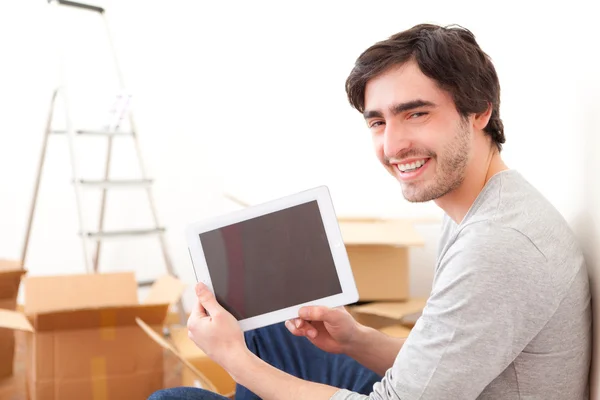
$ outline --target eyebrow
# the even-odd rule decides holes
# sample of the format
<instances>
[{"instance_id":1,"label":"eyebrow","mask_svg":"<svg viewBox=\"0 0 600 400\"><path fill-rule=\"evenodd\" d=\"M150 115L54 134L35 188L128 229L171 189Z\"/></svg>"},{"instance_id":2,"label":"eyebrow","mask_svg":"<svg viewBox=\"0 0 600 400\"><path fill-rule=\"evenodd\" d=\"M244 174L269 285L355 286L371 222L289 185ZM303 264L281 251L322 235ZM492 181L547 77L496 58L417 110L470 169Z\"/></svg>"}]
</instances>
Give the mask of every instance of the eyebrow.
<instances>
[{"instance_id":1,"label":"eyebrow","mask_svg":"<svg viewBox=\"0 0 600 400\"><path fill-rule=\"evenodd\" d=\"M408 102L400 103L391 106L390 109L391 113L394 115L417 108L424 107L435 107L436 105L432 102L420 99L416 99ZM380 111L376 110L364 110L363 115L364 119L367 119L377 117L381 118L383 115Z\"/></svg>"}]
</instances>

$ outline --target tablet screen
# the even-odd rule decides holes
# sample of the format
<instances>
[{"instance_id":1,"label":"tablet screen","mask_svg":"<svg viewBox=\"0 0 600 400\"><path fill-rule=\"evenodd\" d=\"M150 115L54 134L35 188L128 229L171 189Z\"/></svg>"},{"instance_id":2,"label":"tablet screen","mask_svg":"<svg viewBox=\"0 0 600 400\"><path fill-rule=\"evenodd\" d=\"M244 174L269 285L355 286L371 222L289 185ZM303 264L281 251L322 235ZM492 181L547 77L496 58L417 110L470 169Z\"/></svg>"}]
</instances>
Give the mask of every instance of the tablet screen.
<instances>
[{"instance_id":1,"label":"tablet screen","mask_svg":"<svg viewBox=\"0 0 600 400\"><path fill-rule=\"evenodd\" d=\"M218 302L239 320L341 293L341 286L326 235L317 201L312 201L200 234L200 239L215 293Z\"/></svg>"}]
</instances>

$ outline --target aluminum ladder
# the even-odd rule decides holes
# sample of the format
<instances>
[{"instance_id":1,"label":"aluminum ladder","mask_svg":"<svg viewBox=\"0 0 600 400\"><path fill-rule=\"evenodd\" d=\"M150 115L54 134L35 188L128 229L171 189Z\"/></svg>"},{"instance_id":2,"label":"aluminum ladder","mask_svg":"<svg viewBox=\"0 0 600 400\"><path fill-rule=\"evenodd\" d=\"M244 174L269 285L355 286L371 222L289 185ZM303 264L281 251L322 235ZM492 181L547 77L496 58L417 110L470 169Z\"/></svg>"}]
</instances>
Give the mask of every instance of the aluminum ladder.
<instances>
[{"instance_id":1,"label":"aluminum ladder","mask_svg":"<svg viewBox=\"0 0 600 400\"><path fill-rule=\"evenodd\" d=\"M98 273L103 240L127 238L152 235L157 236L166 268L167 273L177 278L165 237L166 229L160 224L152 188L153 179L148 178L139 141L132 109L125 107L115 110L116 121L110 123L107 129L77 129L73 125L65 74L63 65L64 51L61 46L61 85L53 91L45 129L25 236L21 259L24 266L25 265L37 202L49 137L55 135L66 136L68 144L81 240L86 273ZM114 231L104 230L107 191L113 188L125 188L140 188L146 191L153 222L151 228ZM105 136L108 144L104 169L104 179L98 180L84 179L80 177L75 144L76 137L95 136ZM141 177L133 179L110 179L113 142L114 137L126 137L133 140L135 152L141 173ZM57 14L59 7L71 7L99 14L105 27L108 41L121 91L125 92L126 86L120 66L105 9L99 6L68 0L47 0ZM98 225L95 231L85 226L81 191L86 188L95 188L101 190L101 195ZM65 129L59 130L53 129L52 125L58 96L63 99ZM181 299L178 304L180 322L184 325L187 318ZM120 120L126 115L129 129L124 132L120 127ZM139 287L150 286L155 280L137 282Z\"/></svg>"}]
</instances>

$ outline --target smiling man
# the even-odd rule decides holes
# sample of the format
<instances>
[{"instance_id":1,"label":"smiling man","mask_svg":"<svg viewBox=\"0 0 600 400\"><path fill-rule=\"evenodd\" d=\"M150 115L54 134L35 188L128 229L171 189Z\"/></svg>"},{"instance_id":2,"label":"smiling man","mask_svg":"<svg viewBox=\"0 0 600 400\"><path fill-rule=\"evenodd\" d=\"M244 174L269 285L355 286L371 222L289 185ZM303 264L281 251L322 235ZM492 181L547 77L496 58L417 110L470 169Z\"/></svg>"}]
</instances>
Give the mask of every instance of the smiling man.
<instances>
[{"instance_id":1,"label":"smiling man","mask_svg":"<svg viewBox=\"0 0 600 400\"><path fill-rule=\"evenodd\" d=\"M434 201L445 213L432 291L421 316L407 339L392 338L357 323L344 309L304 308L296 320L242 334L235 319L218 304L212 294L202 285L197 286L198 301L188 324L191 339L238 381L237 399L403 399L506 399L587 399L591 348L591 308L587 272L582 253L567 223L557 211L520 173L507 167L500 156L505 137L500 115L500 87L493 64L467 29L422 24L377 43L360 55L345 86L352 106L362 113L372 136L375 152L384 167L401 185L405 199L414 202ZM154 393L152 399L219 399L223 398L199 389L179 388Z\"/></svg>"}]
</instances>

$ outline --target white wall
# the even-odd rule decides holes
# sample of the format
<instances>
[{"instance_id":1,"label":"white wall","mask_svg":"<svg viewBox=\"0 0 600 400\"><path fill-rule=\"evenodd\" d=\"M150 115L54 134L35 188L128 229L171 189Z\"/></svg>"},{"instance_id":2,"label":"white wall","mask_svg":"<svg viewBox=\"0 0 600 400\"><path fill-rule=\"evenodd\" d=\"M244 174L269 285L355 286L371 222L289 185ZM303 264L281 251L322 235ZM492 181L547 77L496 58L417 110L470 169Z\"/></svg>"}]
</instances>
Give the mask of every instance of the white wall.
<instances>
[{"instance_id":1,"label":"white wall","mask_svg":"<svg viewBox=\"0 0 600 400\"><path fill-rule=\"evenodd\" d=\"M260 1L231 3L176 0L157 2L131 0L112 3L113 27L125 75L135 99L140 134L152 177L156 177L156 194L161 216L166 226L176 268L185 280L194 281L181 231L186 223L236 207L221 198L223 189L254 202L324 183L330 187L338 213L437 218L440 214L433 204L410 204L403 200L398 185L378 166L362 119L346 102L343 83L357 55L372 43L419 22L458 23L473 30L482 46L495 61L502 85L502 111L507 137L504 156L508 164L528 177L576 227L591 250L598 246L600 185L597 181L598 117L599 34L593 30L591 5L585 0L572 1L566 9L543 2L496 3L493 8L474 1L434 1L426 5L393 1L300 2ZM0 257L19 258L49 97L58 71L52 46L56 44L47 3L37 0L0 3L0 38L2 61L0 81ZM51 142L28 261L31 274L83 272L65 138L54 137ZM99 88L104 97L114 89L108 56L101 25L90 15L67 13L62 23L70 28L74 80L81 88L72 101L83 125L102 120L109 105L105 103L96 116L90 114L95 102L88 95ZM162 266L153 239L108 245L102 268L119 271L142 265L141 278L153 276ZM120 192L110 197L109 227L142 226L149 221L143 196L135 192ZM436 223L417 226L427 239L427 246L414 252L411 283L414 296L428 294L437 242ZM83 143L82 171L88 176L99 177L104 156L101 139ZM137 172L134 164L126 159L131 150L121 138L114 153L123 176ZM93 202L85 214L91 222L98 203L91 193L85 196ZM574 224L581 215L584 225Z\"/></svg>"},{"instance_id":2,"label":"white wall","mask_svg":"<svg viewBox=\"0 0 600 400\"><path fill-rule=\"evenodd\" d=\"M600 253L599 249L600 241L600 182L597 175L600 170L600 159L597 154L600 147L600 74L600 56L597 51L596 54L586 58L587 63L580 63L582 70L586 71L584 79L578 79L578 94L582 101L578 114L579 125L584 136L583 167L581 171L584 177L583 194L584 203L577 216L571 220L584 245L591 275L594 318L595 341L594 346L594 364L592 370L592 385L593 399L600 399L600 308L599 304L600 294Z\"/></svg>"}]
</instances>

